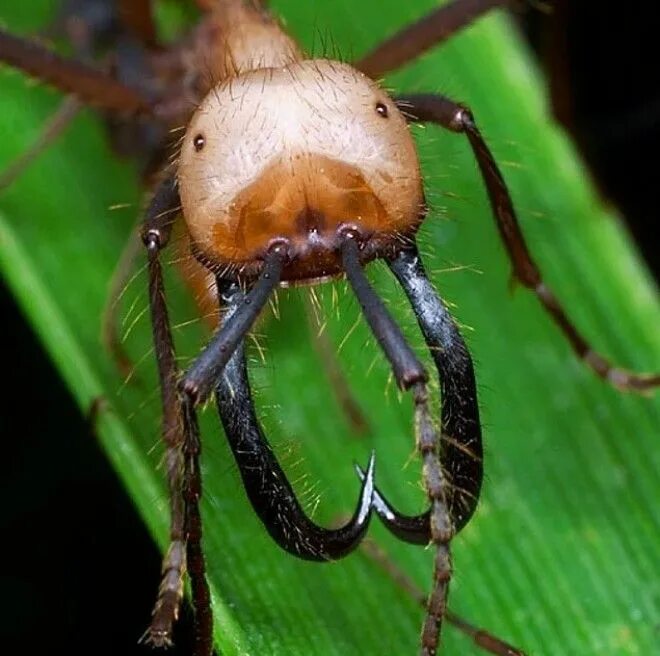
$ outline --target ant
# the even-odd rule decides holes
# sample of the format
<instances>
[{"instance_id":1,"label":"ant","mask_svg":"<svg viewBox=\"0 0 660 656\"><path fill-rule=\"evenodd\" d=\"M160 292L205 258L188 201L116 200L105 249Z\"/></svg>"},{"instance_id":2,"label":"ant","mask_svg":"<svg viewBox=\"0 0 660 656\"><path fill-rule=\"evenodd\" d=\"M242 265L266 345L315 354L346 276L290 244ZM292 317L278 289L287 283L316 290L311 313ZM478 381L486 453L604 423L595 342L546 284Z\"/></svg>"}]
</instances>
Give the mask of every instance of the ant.
<instances>
[{"instance_id":1,"label":"ant","mask_svg":"<svg viewBox=\"0 0 660 656\"><path fill-rule=\"evenodd\" d=\"M171 517L170 545L164 557L162 582L146 639L158 647L169 645L182 598L185 571L189 574L196 620L195 656L211 654L211 607L201 543L198 406L215 393L218 411L251 504L274 541L296 557L322 562L342 558L361 544L374 511L389 530L402 541L435 546L433 588L427 601L420 654L436 654L451 574L450 542L475 513L483 476L481 432L473 363L460 331L427 276L414 238L427 213L421 172L408 123L433 123L467 138L481 172L498 228L518 281L534 292L580 358L600 377L624 390L645 391L660 384L660 375L642 376L615 367L588 345L543 279L524 241L505 181L468 107L438 94L388 95L375 81L446 39L503 1L454 0L401 31L352 65L325 59L309 59L260 2L245 0L197 0L203 16L188 37L165 49L157 43L149 2L118 2L121 38L110 72L67 58L4 32L0 33L0 59L105 112L116 124L116 135L126 130L136 135L135 151L145 153L145 178L157 176L141 232L148 259L149 300L160 383ZM345 275L402 391L412 393L416 439L430 509L415 517L400 514L374 484L374 458L358 472L363 484L354 514L340 529L319 527L305 514L264 435L255 411L247 373L244 340L277 287L286 284L315 284ZM183 219L194 258L214 279L213 291L222 314L222 323L205 350L182 376L177 367L160 261L178 217ZM384 260L408 298L439 375L442 395L440 431L430 411L427 371L363 273L364 266L373 260ZM172 129L186 126L174 162L165 163ZM482 643L495 654L521 653L490 636Z\"/></svg>"}]
</instances>

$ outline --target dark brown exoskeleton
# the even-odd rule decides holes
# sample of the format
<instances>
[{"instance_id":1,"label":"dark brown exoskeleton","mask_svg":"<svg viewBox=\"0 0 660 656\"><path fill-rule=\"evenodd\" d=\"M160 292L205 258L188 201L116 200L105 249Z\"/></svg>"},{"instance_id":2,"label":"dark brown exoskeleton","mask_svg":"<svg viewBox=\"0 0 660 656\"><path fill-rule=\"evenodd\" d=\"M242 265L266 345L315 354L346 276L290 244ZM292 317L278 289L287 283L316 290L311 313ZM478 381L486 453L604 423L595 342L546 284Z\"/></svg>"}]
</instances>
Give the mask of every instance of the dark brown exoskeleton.
<instances>
[{"instance_id":1,"label":"dark brown exoskeleton","mask_svg":"<svg viewBox=\"0 0 660 656\"><path fill-rule=\"evenodd\" d=\"M516 278L536 294L576 351L597 374L622 389L642 391L660 384L660 377L635 375L613 366L588 346L544 281L525 244L505 182L468 108L438 94L389 96L374 80L414 58L504 0L454 0L407 28L352 65L325 59L309 59L257 0L197 0L203 16L193 30L170 48L159 45L148 1L117 0L114 56L101 67L60 57L28 41L0 31L0 59L103 111L115 123L114 138L123 133L143 156L147 178L160 171L141 231L148 258L150 305L162 396L163 426L171 515L170 546L163 560L163 577L146 640L157 646L168 646L181 603L185 571L189 573L196 619L195 656L212 653L211 609L201 546L199 440L196 407L215 392L220 417L253 508L274 540L285 550L301 558L323 562L341 558L356 548L365 535L373 509L394 534L406 542L435 546L433 582L422 631L420 654L436 654L443 617L474 637L475 642L496 655L523 653L448 613L446 603L451 572L450 541L475 512L482 480L481 431L472 363L467 348L449 312L427 278L414 239L426 212L420 169L408 122L432 122L468 138L487 188L492 209ZM302 510L260 427L250 392L244 350L245 336L278 285L321 282L345 274L402 390L410 390L414 405L414 427L430 509L414 518L399 514L374 485L374 458L360 475L363 484L356 510L344 526L333 530L316 525ZM220 327L195 363L182 375L177 368L164 291L160 257L178 217L184 220L190 250L194 255L210 301L224 312ZM442 404L440 430L429 411L428 374L363 273L364 265L383 258L400 284L413 309L441 380ZM164 162L172 131L186 126L174 164Z\"/></svg>"}]
</instances>

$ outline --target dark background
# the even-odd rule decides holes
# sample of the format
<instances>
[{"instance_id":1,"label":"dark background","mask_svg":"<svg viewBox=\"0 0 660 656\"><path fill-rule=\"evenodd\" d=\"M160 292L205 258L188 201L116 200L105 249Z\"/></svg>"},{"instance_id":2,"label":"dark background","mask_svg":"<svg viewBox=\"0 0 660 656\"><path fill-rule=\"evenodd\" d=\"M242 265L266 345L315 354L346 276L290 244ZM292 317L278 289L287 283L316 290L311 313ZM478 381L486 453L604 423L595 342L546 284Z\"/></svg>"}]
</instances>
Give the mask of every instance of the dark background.
<instances>
[{"instance_id":1,"label":"dark background","mask_svg":"<svg viewBox=\"0 0 660 656\"><path fill-rule=\"evenodd\" d=\"M160 556L93 437L91 432L5 287L1 288L0 301L4 325L3 362L6 383L3 393L3 441L4 463L0 492L3 503L0 534L5 548L0 584L3 596L0 645L21 644L22 654L59 648L70 653L93 652L96 656L150 653L135 643L147 625L159 574ZM552 15L531 11L518 16L548 73L557 115L573 134L592 170L605 200L618 205L657 279L660 272L656 193L660 180L657 158L660 149L660 86L657 71L650 77L645 65L660 31L653 6L635 2L635 12L625 13L625 7L610 11L599 4L558 2ZM167 653L190 653L186 641L191 626L187 613L178 629L178 649Z\"/></svg>"}]
</instances>

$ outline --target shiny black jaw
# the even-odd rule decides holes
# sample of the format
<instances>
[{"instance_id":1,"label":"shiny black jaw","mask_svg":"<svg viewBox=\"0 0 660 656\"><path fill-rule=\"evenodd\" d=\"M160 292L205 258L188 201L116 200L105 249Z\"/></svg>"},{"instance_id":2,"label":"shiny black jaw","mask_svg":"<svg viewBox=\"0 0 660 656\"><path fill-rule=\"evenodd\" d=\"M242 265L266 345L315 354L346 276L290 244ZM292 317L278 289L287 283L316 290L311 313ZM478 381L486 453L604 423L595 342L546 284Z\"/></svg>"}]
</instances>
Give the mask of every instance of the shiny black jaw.
<instances>
[{"instance_id":1,"label":"shiny black jaw","mask_svg":"<svg viewBox=\"0 0 660 656\"><path fill-rule=\"evenodd\" d=\"M426 546L431 540L431 510L412 516L398 512L374 484L375 457L373 453L366 469L355 466L362 483L357 504L351 519L339 528L331 529L317 525L305 513L263 432L255 410L247 372L244 343L241 339L224 368L215 379L215 393L219 415L253 509L274 541L284 550L302 559L322 562L342 558L356 548L366 533L373 510L396 537L408 543ZM409 298L441 380L442 398L442 414L438 448L446 481L444 485L447 509L454 535L466 524L474 511L480 491L482 471L480 426L473 369L467 349L448 311L426 277L415 247L401 252L388 263ZM378 336L380 344L389 343L386 354L403 386L407 386L406 372L422 367L410 351L396 343L396 339L386 334ZM244 311L246 294L236 282L217 279L221 307L225 311L223 327L236 322L234 316ZM380 310L369 294L364 278L354 289L366 313L377 314ZM344 249L345 266L359 268L354 242ZM416 376L424 382L426 374L423 370ZM397 330L387 323L386 333ZM373 329L373 316L368 318Z\"/></svg>"},{"instance_id":2,"label":"shiny black jaw","mask_svg":"<svg viewBox=\"0 0 660 656\"><path fill-rule=\"evenodd\" d=\"M431 541L430 520L430 509L418 515L405 515L397 511L376 486L374 489L372 506L382 522L393 535L404 542L425 546ZM360 479L365 482L369 473L356 464L355 469Z\"/></svg>"},{"instance_id":3,"label":"shiny black jaw","mask_svg":"<svg viewBox=\"0 0 660 656\"><path fill-rule=\"evenodd\" d=\"M302 559L322 562L336 560L348 554L356 548L366 533L371 516L373 500L375 458L372 454L363 480L357 506L350 520L337 529L330 529L317 525L305 513L263 432L255 411L247 374L244 347L242 341L228 363L216 387L217 408L231 449L238 466L246 492L253 508L274 541L284 550ZM242 300L243 293L236 287L229 301L228 317Z\"/></svg>"}]
</instances>

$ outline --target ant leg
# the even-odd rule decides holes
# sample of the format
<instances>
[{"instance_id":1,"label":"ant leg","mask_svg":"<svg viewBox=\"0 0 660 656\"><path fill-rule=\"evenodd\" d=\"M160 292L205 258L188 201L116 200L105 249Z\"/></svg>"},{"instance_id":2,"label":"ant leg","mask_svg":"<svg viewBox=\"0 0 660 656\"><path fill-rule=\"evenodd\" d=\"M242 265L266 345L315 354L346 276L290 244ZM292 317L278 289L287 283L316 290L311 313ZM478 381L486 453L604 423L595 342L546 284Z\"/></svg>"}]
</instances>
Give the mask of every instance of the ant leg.
<instances>
[{"instance_id":1,"label":"ant leg","mask_svg":"<svg viewBox=\"0 0 660 656\"><path fill-rule=\"evenodd\" d=\"M66 38L72 45L76 58L83 60L91 59L96 48L108 38L117 28L116 21L110 0L98 0L82 3L78 0L71 1L64 3L53 23L38 35L42 38ZM48 119L34 143L0 174L0 189L7 187L24 171L27 166L61 134L77 114L81 106L80 101L74 96L67 96L55 113Z\"/></svg>"},{"instance_id":2,"label":"ant leg","mask_svg":"<svg viewBox=\"0 0 660 656\"><path fill-rule=\"evenodd\" d=\"M167 244L175 214L180 202L173 180L168 179L160 185L148 208L142 234L149 261L149 303L160 385L163 417L162 435L167 448L165 458L170 499L170 545L163 559L162 578L147 635L147 641L158 647L169 646L172 642L172 627L178 616L183 592L183 578L186 566L185 525L185 503L182 495L184 462L182 447L185 437L182 424L182 410L176 387L177 369L172 336L167 308L160 257L160 252Z\"/></svg>"},{"instance_id":3,"label":"ant leg","mask_svg":"<svg viewBox=\"0 0 660 656\"><path fill-rule=\"evenodd\" d=\"M457 533L465 526L474 512L479 498L483 474L483 457L481 429L474 371L468 349L449 311L427 277L417 247L413 244L387 261L388 265L401 285L410 302L440 378L442 404L441 413L441 448L442 462L446 477L448 507ZM400 516L399 528L411 533L424 524L422 514L421 519L409 518L412 524L406 523L405 516ZM380 505L387 506L385 499L379 494ZM377 507L378 514L385 520L386 514L379 512ZM422 540L419 535L413 542Z\"/></svg>"},{"instance_id":4,"label":"ant leg","mask_svg":"<svg viewBox=\"0 0 660 656\"><path fill-rule=\"evenodd\" d=\"M210 656L213 652L213 621L210 592L206 578L206 568L204 554L202 548L202 521L199 508L202 491L201 470L200 465L201 443L196 412L189 400L184 398L182 402L184 431L183 456L184 461L182 487L185 509L186 566L190 580L194 612L194 623L193 656Z\"/></svg>"},{"instance_id":5,"label":"ant leg","mask_svg":"<svg viewBox=\"0 0 660 656\"><path fill-rule=\"evenodd\" d=\"M143 113L152 114L156 107L150 98L138 90L123 84L111 76L81 62L63 57L29 40L17 37L0 28L0 61L10 65L41 81L45 82L65 93L75 95L81 102L105 110L128 114Z\"/></svg>"},{"instance_id":6,"label":"ant leg","mask_svg":"<svg viewBox=\"0 0 660 656\"><path fill-rule=\"evenodd\" d=\"M247 373L244 344L241 338L223 371L218 374L215 381L217 406L226 436L239 469L247 495L256 513L275 542L286 551L302 559L324 562L338 559L346 555L358 545L367 530L371 514L373 486L374 458L372 454L363 483L357 507L352 518L343 526L337 529L327 529L316 524L307 517L300 505L264 434L256 415ZM232 321L245 307L246 297L235 282L218 279L219 297L227 310L223 325L231 325Z\"/></svg>"},{"instance_id":7,"label":"ant leg","mask_svg":"<svg viewBox=\"0 0 660 656\"><path fill-rule=\"evenodd\" d=\"M57 139L80 111L80 103L74 96L66 96L57 110L48 120L42 128L35 141L0 173L0 190L11 185L37 157Z\"/></svg>"},{"instance_id":8,"label":"ant leg","mask_svg":"<svg viewBox=\"0 0 660 656\"><path fill-rule=\"evenodd\" d=\"M122 24L128 29L130 33L146 46L153 49L158 46L157 34L152 9L152 4L151 0L117 0L119 17Z\"/></svg>"},{"instance_id":9,"label":"ant leg","mask_svg":"<svg viewBox=\"0 0 660 656\"><path fill-rule=\"evenodd\" d=\"M275 244L265 257L263 269L257 281L248 294L241 299L241 304L222 324L209 343L184 375L179 386L182 392L195 404L202 403L206 400L237 347L241 343L270 297L274 289L278 286L286 257L286 247L282 244ZM224 284L223 279L218 279L218 285Z\"/></svg>"},{"instance_id":10,"label":"ant leg","mask_svg":"<svg viewBox=\"0 0 660 656\"><path fill-rule=\"evenodd\" d=\"M167 477L170 497L170 545L163 560L162 579L146 640L157 646L170 646L173 622L177 619L183 591L183 578L185 570L185 504L182 493L184 462L182 447L185 437L183 433L182 410L176 387L177 369L167 307L164 294L164 285L160 260L160 252L168 243L176 209L180 203L173 179L166 179L158 188L147 210L142 233L144 243L147 249L149 274L149 300L152 319L153 338L159 373L162 407L162 438L167 447L166 454Z\"/></svg>"},{"instance_id":11,"label":"ant leg","mask_svg":"<svg viewBox=\"0 0 660 656\"><path fill-rule=\"evenodd\" d=\"M436 548L432 589L427 604L427 610L421 637L421 656L435 656L437 649L442 620L445 613L451 570L450 541L456 532L448 506L447 484L438 452L440 441L431 420L428 404L427 374L384 305L371 287L361 267L357 239L353 233L346 231L341 249L344 270L373 333L391 364L399 388L412 391L415 408L415 430L417 447L422 457L424 482L431 507L430 523L431 541Z\"/></svg>"},{"instance_id":12,"label":"ant leg","mask_svg":"<svg viewBox=\"0 0 660 656\"><path fill-rule=\"evenodd\" d=\"M178 616L183 590L183 578L186 568L186 555L191 559L191 578L196 621L195 656L210 656L211 630L209 592L204 576L204 563L201 548L201 526L198 507L201 489L198 461L200 449L196 416L186 400L179 397L177 386L177 367L164 290L160 253L168 243L173 223L180 210L180 201L174 178L167 178L159 186L147 210L142 230L142 239L147 249L149 277L149 301L151 312L153 336L159 374L163 417L162 436L167 448L165 458L170 499L170 545L163 559L161 583L146 640L157 646L169 646L172 641L172 627Z\"/></svg>"},{"instance_id":13,"label":"ant leg","mask_svg":"<svg viewBox=\"0 0 660 656\"><path fill-rule=\"evenodd\" d=\"M518 648L514 647L485 630L475 626L447 608L445 615L447 622L471 638L476 646L496 656L526 656L525 652ZM424 594L405 572L404 573L382 548L372 540L367 539L362 542L361 548L368 558L377 565L406 593L421 606L425 606L426 598Z\"/></svg>"},{"instance_id":14,"label":"ant leg","mask_svg":"<svg viewBox=\"0 0 660 656\"><path fill-rule=\"evenodd\" d=\"M574 326L554 293L544 282L539 269L530 253L521 230L507 186L492 154L478 129L471 111L466 107L440 95L432 94L415 94L397 97L396 102L411 117L410 121L435 123L449 130L466 135L479 166L499 232L512 265L515 278L524 286L533 291L570 343L575 353L599 376L621 390L642 392L660 385L660 374L641 375L614 366L604 357L595 351Z\"/></svg>"},{"instance_id":15,"label":"ant leg","mask_svg":"<svg viewBox=\"0 0 660 656\"><path fill-rule=\"evenodd\" d=\"M355 67L373 79L377 79L394 70L412 61L429 49L444 42L485 13L496 7L510 5L512 0L453 0L424 16L419 20L404 28L380 44L366 55L354 63Z\"/></svg>"}]
</instances>

